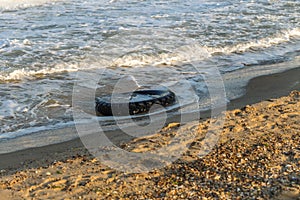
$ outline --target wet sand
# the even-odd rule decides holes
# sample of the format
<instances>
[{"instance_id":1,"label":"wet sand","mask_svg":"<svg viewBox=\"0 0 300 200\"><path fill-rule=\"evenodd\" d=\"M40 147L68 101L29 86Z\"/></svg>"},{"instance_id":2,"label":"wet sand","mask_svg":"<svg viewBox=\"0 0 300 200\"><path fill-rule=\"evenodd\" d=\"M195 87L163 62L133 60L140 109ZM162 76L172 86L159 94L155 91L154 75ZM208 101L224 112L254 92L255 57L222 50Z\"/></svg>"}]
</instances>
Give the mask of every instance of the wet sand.
<instances>
[{"instance_id":1,"label":"wet sand","mask_svg":"<svg viewBox=\"0 0 300 200\"><path fill-rule=\"evenodd\" d=\"M149 198L163 198L168 199L174 196L178 199L197 199L201 196L211 198L235 199L239 197L243 199L256 197L266 199L270 198L289 199L299 198L300 170L299 144L300 128L300 92L289 93L294 90L300 91L300 67L282 73L259 77L251 80L248 85L246 94L242 97L231 102L228 106L228 110L222 136L217 146L207 156L200 158L196 156L198 150L201 146L201 140L206 129L209 119L204 119L199 126L198 135L186 155L168 167L150 173L136 174L124 174L108 168L92 157L85 149L79 139L57 144L0 155L0 164L1 176L0 185L0 195L5 195L14 200L23 197L37 199L53 198L62 199L77 197L97 199L101 198L108 199L121 197L130 199L134 197ZM146 151L161 146L176 133L177 126L171 126L160 133L146 139L136 139L123 144L123 148L129 151L137 152ZM155 141L155 147L151 141Z\"/></svg>"}]
</instances>

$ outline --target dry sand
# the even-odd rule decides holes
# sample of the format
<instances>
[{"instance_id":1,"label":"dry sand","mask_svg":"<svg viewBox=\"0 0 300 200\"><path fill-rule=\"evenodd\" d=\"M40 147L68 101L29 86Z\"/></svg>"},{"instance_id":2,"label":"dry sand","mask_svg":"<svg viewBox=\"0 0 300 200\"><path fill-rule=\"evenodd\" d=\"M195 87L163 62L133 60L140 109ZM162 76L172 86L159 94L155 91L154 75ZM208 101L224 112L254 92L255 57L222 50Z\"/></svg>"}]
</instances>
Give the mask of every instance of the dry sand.
<instances>
[{"instance_id":1,"label":"dry sand","mask_svg":"<svg viewBox=\"0 0 300 200\"><path fill-rule=\"evenodd\" d=\"M218 145L206 156L201 158L197 156L211 119L203 120L195 133L196 137L192 143L188 152L173 164L149 173L133 174L125 174L106 167L85 150L79 140L75 140L65 143L0 155L0 199L143 199L259 199L300 199L300 111L299 68L297 72L291 71L283 73L279 76L262 77L248 85L248 96L232 102L230 106L231 110L226 113L226 119ZM135 139L121 146L128 151L141 152L156 149L167 144L169 140L177 134L178 125L173 123L160 132L149 137ZM278 92L269 96L260 86L261 91L255 92L255 84L260 83L266 90L274 85L274 81L279 84L281 79L282 85L277 86ZM275 99L270 98L283 95L292 89L298 89L288 96ZM266 100L250 106L242 107L243 103L251 103L265 99ZM293 81L290 88L286 88L289 81ZM285 82L285 89L282 87ZM232 109L238 107L242 109Z\"/></svg>"}]
</instances>

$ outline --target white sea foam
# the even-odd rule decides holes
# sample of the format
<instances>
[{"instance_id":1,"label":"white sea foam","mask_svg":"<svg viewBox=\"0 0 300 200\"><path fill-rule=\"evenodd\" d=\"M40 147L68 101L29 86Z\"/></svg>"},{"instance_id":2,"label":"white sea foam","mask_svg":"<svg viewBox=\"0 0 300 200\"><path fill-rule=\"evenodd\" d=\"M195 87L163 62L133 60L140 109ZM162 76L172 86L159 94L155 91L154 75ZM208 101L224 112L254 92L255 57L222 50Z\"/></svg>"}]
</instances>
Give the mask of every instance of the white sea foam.
<instances>
[{"instance_id":1,"label":"white sea foam","mask_svg":"<svg viewBox=\"0 0 300 200\"><path fill-rule=\"evenodd\" d=\"M37 70L17 69L9 73L0 73L0 80L4 81L28 79L33 79L37 76L68 72L75 72L82 69L86 70L89 69L101 68L111 66L119 67L120 66L130 67L157 66L161 66L163 65L170 66L183 63L190 63L190 62L208 59L217 53L227 54L226 55L238 52L241 53L246 52L252 49L265 49L288 42L293 39L300 39L300 28L293 28L295 29L288 30L276 35L247 43L242 43L232 46L228 46L221 48L220 47L212 48L206 47L199 44L194 44L183 46L171 52L164 53L144 54L143 52L131 53L120 57L116 59L110 58L101 60L96 56L87 56L87 59L77 64L58 64L54 67Z\"/></svg>"},{"instance_id":2,"label":"white sea foam","mask_svg":"<svg viewBox=\"0 0 300 200\"><path fill-rule=\"evenodd\" d=\"M46 75L58 73L69 72L74 72L78 70L78 65L71 64L69 65L60 64L55 67L51 68L47 68L39 70L34 70L18 69L13 71L13 72L6 74L0 74L0 80L5 81L17 80L28 79L33 79L37 76L41 76Z\"/></svg>"},{"instance_id":3,"label":"white sea foam","mask_svg":"<svg viewBox=\"0 0 300 200\"><path fill-rule=\"evenodd\" d=\"M247 51L252 48L267 48L284 43L289 41L294 38L300 38L300 28L292 28L294 29L284 31L278 34L266 38L260 39L256 41L251 41L246 43L242 43L232 46L227 46L223 48L210 48L208 49L211 54L215 53L219 53L221 52L225 54L233 53L235 52L239 52L239 53Z\"/></svg>"},{"instance_id":4,"label":"white sea foam","mask_svg":"<svg viewBox=\"0 0 300 200\"><path fill-rule=\"evenodd\" d=\"M62 128L73 125L75 123L72 121L68 121L70 122L64 122L58 123L54 125L37 126L28 128L20 129L19 129L14 132L9 132L0 134L0 140L11 139L21 136L22 136L39 132L43 131L52 130L56 128Z\"/></svg>"},{"instance_id":5,"label":"white sea foam","mask_svg":"<svg viewBox=\"0 0 300 200\"><path fill-rule=\"evenodd\" d=\"M168 65L166 66L175 65L181 63L186 63L203 60L210 58L213 54L220 53L228 55L236 52L241 53L246 52L252 49L265 49L291 41L291 39L295 38L300 39L300 28L294 28L272 36L258 40L245 43L241 43L231 46L209 48L211 47L201 46L199 43L183 46L169 53L162 53L153 55L141 54L143 53L130 54L120 57L114 61L112 65L116 66L120 66L141 67L147 65L151 65L155 66L160 65Z\"/></svg>"},{"instance_id":6,"label":"white sea foam","mask_svg":"<svg viewBox=\"0 0 300 200\"><path fill-rule=\"evenodd\" d=\"M208 58L211 56L207 49L206 48L199 45L187 45L177 49L170 53L162 53L155 55L135 54L130 54L119 58L115 60L113 65L118 66L125 66L138 67L146 65L152 65L156 66L161 65L171 65L186 62L190 62L194 60L203 60Z\"/></svg>"}]
</instances>

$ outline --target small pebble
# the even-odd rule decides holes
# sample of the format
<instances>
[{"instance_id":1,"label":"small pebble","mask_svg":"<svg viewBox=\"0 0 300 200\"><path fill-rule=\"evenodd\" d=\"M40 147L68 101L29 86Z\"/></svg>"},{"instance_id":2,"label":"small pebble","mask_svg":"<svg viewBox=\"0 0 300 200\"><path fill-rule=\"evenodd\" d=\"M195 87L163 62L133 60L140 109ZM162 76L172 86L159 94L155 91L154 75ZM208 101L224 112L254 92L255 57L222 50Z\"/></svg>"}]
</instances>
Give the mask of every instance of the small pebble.
<instances>
[{"instance_id":1,"label":"small pebble","mask_svg":"<svg viewBox=\"0 0 300 200\"><path fill-rule=\"evenodd\" d=\"M52 175L51 172L46 172L46 173L47 176L51 176Z\"/></svg>"}]
</instances>

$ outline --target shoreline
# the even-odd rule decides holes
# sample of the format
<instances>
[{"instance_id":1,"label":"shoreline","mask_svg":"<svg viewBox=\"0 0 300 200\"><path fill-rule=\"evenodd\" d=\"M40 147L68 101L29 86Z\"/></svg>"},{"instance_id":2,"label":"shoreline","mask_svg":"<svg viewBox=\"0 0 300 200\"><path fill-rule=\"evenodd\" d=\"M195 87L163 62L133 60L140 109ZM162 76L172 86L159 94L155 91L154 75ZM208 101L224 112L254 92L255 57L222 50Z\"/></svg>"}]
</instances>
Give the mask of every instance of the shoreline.
<instances>
[{"instance_id":1,"label":"shoreline","mask_svg":"<svg viewBox=\"0 0 300 200\"><path fill-rule=\"evenodd\" d=\"M219 135L217 144L204 156L200 154L206 151L207 143L206 136L210 130L211 122L218 120L211 118L202 119L198 125L186 128L195 136L191 140L184 137L174 138L181 135L179 123L172 123L153 135L134 139L121 145L124 150L130 152L141 153L160 149L167 146L173 139L178 140L170 151L175 151L180 147L188 146L188 150L175 161L161 168L140 173L126 173L118 171L105 165L86 150L79 139L67 142L0 155L0 196L6 199L76 199L187 199L217 199L266 199L285 200L300 199L300 153L299 149L300 139L300 98L299 70L288 71L271 76L267 76L253 79L249 83L246 97L241 97L241 100L258 101L244 106L243 102L236 100L226 112L224 124ZM145 166L146 162L152 166L154 160L141 156L144 158L132 160L127 167L138 169ZM268 94L264 91L274 87L274 82L279 83L286 83L279 86L278 92ZM263 87L256 87L263 83ZM294 91L289 92L287 88ZM285 81L286 77L290 81Z\"/></svg>"},{"instance_id":2,"label":"shoreline","mask_svg":"<svg viewBox=\"0 0 300 200\"><path fill-rule=\"evenodd\" d=\"M58 159L59 157L61 161L80 154L89 155L89 152L85 148L79 138L64 142L40 147L30 148L9 153L0 154L0 170L4 170L13 173L17 170L21 170L39 166L47 166ZM246 93L241 97L230 102L227 106L227 111L237 109L266 100L280 97L288 95L291 91L296 90L300 91L300 67L278 73L256 77L250 80L246 87ZM209 111L201 113L201 118L209 116ZM118 136L118 131L112 131L114 135ZM75 127L70 129L75 131L76 131Z\"/></svg>"}]
</instances>

